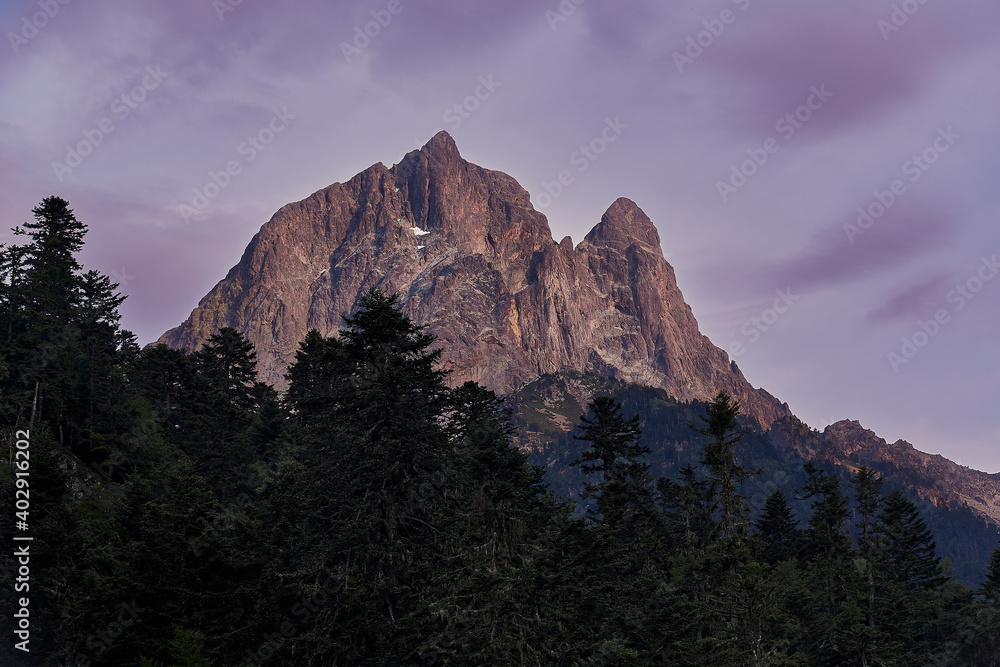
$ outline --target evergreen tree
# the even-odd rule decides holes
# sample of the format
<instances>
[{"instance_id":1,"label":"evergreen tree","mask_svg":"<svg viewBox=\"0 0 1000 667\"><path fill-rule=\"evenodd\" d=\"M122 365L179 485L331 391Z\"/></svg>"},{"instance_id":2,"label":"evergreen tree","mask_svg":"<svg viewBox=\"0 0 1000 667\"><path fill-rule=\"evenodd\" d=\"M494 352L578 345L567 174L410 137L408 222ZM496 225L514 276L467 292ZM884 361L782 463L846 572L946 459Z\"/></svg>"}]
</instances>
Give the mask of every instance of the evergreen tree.
<instances>
[{"instance_id":1,"label":"evergreen tree","mask_svg":"<svg viewBox=\"0 0 1000 667\"><path fill-rule=\"evenodd\" d=\"M668 533L675 548L692 553L696 553L705 546L711 537L714 530L714 522L712 516L712 499L707 482L699 478L695 466L687 465L679 470L680 482L675 482L664 477L657 479L656 484L660 506L665 518Z\"/></svg>"},{"instance_id":2,"label":"evergreen tree","mask_svg":"<svg viewBox=\"0 0 1000 667\"><path fill-rule=\"evenodd\" d=\"M776 487L771 491L766 500L762 511L756 525L762 544L762 555L765 562L774 565L782 561L797 558L801 540L797 522L794 518L786 496L781 490Z\"/></svg>"},{"instance_id":3,"label":"evergreen tree","mask_svg":"<svg viewBox=\"0 0 1000 667\"><path fill-rule=\"evenodd\" d=\"M72 319L72 313L79 300L80 279L78 274L81 268L76 256L83 247L87 227L78 220L66 201L54 196L43 200L41 204L32 210L36 221L24 223L23 228L14 228L14 235L29 237L30 241L23 249L26 266L24 327L36 335L43 334L50 327L61 328Z\"/></svg>"},{"instance_id":4,"label":"evergreen tree","mask_svg":"<svg viewBox=\"0 0 1000 667\"><path fill-rule=\"evenodd\" d=\"M881 524L879 531L884 543L884 551L890 573L894 580L904 585L910 590L940 586L947 580L942 569L941 560L936 554L936 548L933 538L924 520L920 517L915 505L898 490L894 490L886 497L884 507L880 519Z\"/></svg>"},{"instance_id":5,"label":"evergreen tree","mask_svg":"<svg viewBox=\"0 0 1000 667\"><path fill-rule=\"evenodd\" d=\"M992 551L984 582L981 587L981 592L988 602L1000 608L1000 545Z\"/></svg>"},{"instance_id":6,"label":"evergreen tree","mask_svg":"<svg viewBox=\"0 0 1000 667\"><path fill-rule=\"evenodd\" d=\"M622 413L622 405L609 396L599 396L588 403L588 414L581 415L579 428L582 433L574 438L590 443L589 447L572 465L580 465L582 470L587 473L602 473L602 480L619 481L630 478L644 466L638 462L639 457L649 453L649 448L636 444L641 434L638 414L626 420Z\"/></svg>"},{"instance_id":7,"label":"evergreen tree","mask_svg":"<svg viewBox=\"0 0 1000 667\"><path fill-rule=\"evenodd\" d=\"M32 647L35 664L210 666L258 661L299 665L774 665L997 665L1000 648L1000 546L994 551L979 597L954 580L935 553L933 537L913 503L897 490L882 498L882 478L864 466L852 474L853 507L836 477L808 462L797 497L812 506L807 530L799 531L787 498L775 487L766 498L753 535L743 485L750 475L736 454L739 405L722 393L706 409L700 465L682 466L676 481L659 478L654 502L645 442L676 442L692 408L672 405L670 430L656 414L666 401L642 412L648 432L612 397L594 399L581 421L579 439L590 444L574 464L602 478L596 487L601 519L587 522L554 497L524 451L511 446L511 413L504 400L472 381L449 389L433 339L400 312L397 296L370 290L335 338L311 330L299 348L284 397L256 381L254 348L236 329L221 329L195 354L153 345L139 351L133 335L120 329L118 285L96 271L85 272L76 259L86 230L62 199L48 198L35 211L35 222L18 231L29 242L0 249L0 432L9 439L30 423L32 572ZM19 459L0 461L0 504L11 507L23 483L13 474ZM683 462L684 446L659 448L654 464ZM756 462L770 445L751 432L746 457ZM20 663L24 657L7 642L0 646L0 664ZM16 602L0 595L0 615L12 619ZM17 564L0 558L0 575L11 579ZM135 620L109 626L127 605ZM630 407L635 388L617 394Z\"/></svg>"},{"instance_id":8,"label":"evergreen tree","mask_svg":"<svg viewBox=\"0 0 1000 667\"><path fill-rule=\"evenodd\" d=\"M622 405L609 396L598 396L588 403L588 414L581 415L578 427L581 433L574 438L591 444L572 465L578 465L586 474L600 473L603 479L597 486L588 486L588 494L598 497L598 511L606 521L613 523L621 522L627 514L634 514L638 511L651 509L652 498L648 491L648 465L638 459L651 451L637 442L641 435L638 415L628 418L622 416Z\"/></svg>"},{"instance_id":9,"label":"evergreen tree","mask_svg":"<svg viewBox=\"0 0 1000 667\"><path fill-rule=\"evenodd\" d=\"M804 553L807 560L801 611L807 625L806 649L817 665L835 665L849 659L853 652L855 637L849 633L857 613L850 595L854 576L852 545L848 530L849 517L848 500L841 488L838 478L827 474L811 461L803 465L808 481L796 494L800 500L810 499L812 512L805 535Z\"/></svg>"},{"instance_id":10,"label":"evergreen tree","mask_svg":"<svg viewBox=\"0 0 1000 667\"><path fill-rule=\"evenodd\" d=\"M209 382L214 391L220 391L233 406L245 410L255 407L256 368L257 360L253 345L238 331L230 327L224 327L211 337L195 355L195 361L200 366L202 374Z\"/></svg>"},{"instance_id":11,"label":"evergreen tree","mask_svg":"<svg viewBox=\"0 0 1000 667\"><path fill-rule=\"evenodd\" d=\"M864 576L863 588L866 600L864 624L856 624L854 631L857 652L863 664L872 664L886 638L878 629L876 606L876 573L878 566L876 560L882 557L881 545L877 533L877 514L882 504L882 490L883 480L873 469L862 466L852 478L858 519L856 526L858 551Z\"/></svg>"},{"instance_id":12,"label":"evergreen tree","mask_svg":"<svg viewBox=\"0 0 1000 667\"><path fill-rule=\"evenodd\" d=\"M718 527L724 538L741 539L746 534L749 523L749 506L737 487L751 475L744 466L737 464L733 448L743 437L736 419L740 409L739 403L734 401L724 392L720 392L706 408L706 414L702 419L705 423L704 427L694 430L712 439L703 447L702 465L708 469L710 492L715 497L720 516Z\"/></svg>"}]
</instances>

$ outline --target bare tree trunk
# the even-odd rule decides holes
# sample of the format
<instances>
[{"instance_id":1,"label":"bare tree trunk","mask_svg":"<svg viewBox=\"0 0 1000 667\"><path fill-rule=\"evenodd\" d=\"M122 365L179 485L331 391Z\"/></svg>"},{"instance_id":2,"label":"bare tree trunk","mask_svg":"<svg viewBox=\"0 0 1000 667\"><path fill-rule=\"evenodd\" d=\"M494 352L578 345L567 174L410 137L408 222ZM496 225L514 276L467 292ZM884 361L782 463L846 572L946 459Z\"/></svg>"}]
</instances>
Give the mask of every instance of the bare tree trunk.
<instances>
[{"instance_id":1,"label":"bare tree trunk","mask_svg":"<svg viewBox=\"0 0 1000 667\"><path fill-rule=\"evenodd\" d=\"M40 385L40 381L36 379L36 384L32 406L32 410L31 415L29 422L29 431L33 426L33 422L36 411L38 399Z\"/></svg>"}]
</instances>

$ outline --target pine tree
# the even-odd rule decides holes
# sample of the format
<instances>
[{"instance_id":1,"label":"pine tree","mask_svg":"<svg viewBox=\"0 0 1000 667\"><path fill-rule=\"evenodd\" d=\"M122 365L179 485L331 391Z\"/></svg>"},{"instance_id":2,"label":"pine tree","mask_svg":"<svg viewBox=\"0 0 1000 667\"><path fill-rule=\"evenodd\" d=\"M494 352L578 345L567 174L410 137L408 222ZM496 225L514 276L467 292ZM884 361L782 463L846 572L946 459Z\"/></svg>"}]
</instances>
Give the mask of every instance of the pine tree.
<instances>
[{"instance_id":1,"label":"pine tree","mask_svg":"<svg viewBox=\"0 0 1000 667\"><path fill-rule=\"evenodd\" d=\"M48 197L32 210L36 221L24 223L23 228L14 228L14 235L30 237L30 242L25 246L26 274L26 326L37 334L43 333L46 327L63 325L71 319L71 314L78 301L80 282L78 274L81 268L75 256L83 247L87 227L78 220L66 201L58 197Z\"/></svg>"},{"instance_id":2,"label":"pine tree","mask_svg":"<svg viewBox=\"0 0 1000 667\"><path fill-rule=\"evenodd\" d=\"M933 588L941 585L947 580L942 569L941 560L936 554L936 545L926 523L920 516L914 504L898 489L891 492L886 498L880 521L879 533L884 541L884 553L891 576L897 581L911 590L919 588Z\"/></svg>"},{"instance_id":3,"label":"pine tree","mask_svg":"<svg viewBox=\"0 0 1000 667\"><path fill-rule=\"evenodd\" d=\"M582 433L574 438L591 444L572 465L579 465L583 471L589 474L601 473L603 481L621 481L627 479L641 468L642 464L637 462L640 456L650 453L649 448L636 444L641 434L638 414L627 420L622 414L622 405L609 396L600 396L589 402L587 408L588 414L581 415L579 428Z\"/></svg>"},{"instance_id":4,"label":"pine tree","mask_svg":"<svg viewBox=\"0 0 1000 667\"><path fill-rule=\"evenodd\" d=\"M4 248L2 304L0 310L5 336L0 345L8 366L0 403L6 398L16 405L21 416L49 422L61 445L88 458L99 457L105 432L121 427L123 416L114 409L121 404L124 387L121 366L126 357L137 351L133 334L120 329L118 309L125 297L115 292L117 285L96 271L83 272L76 255L82 250L87 227L77 219L65 199L48 197L32 210L35 220L13 230L16 237L27 237L27 244ZM106 401L104 410L96 410L99 397Z\"/></svg>"},{"instance_id":5,"label":"pine tree","mask_svg":"<svg viewBox=\"0 0 1000 667\"><path fill-rule=\"evenodd\" d=\"M156 409L160 423L164 425L165 431L168 435L183 425L191 409L190 403L195 389L195 369L192 358L182 350L174 349L162 344L145 347L129 366L129 379L134 390L145 398Z\"/></svg>"},{"instance_id":6,"label":"pine tree","mask_svg":"<svg viewBox=\"0 0 1000 667\"><path fill-rule=\"evenodd\" d=\"M335 338L325 338L315 329L309 329L295 354L295 360L290 366L285 376L288 382L288 389L285 396L285 403L299 415L302 420L309 420L339 408L338 397L343 391L342 385L348 362L347 356L342 343Z\"/></svg>"},{"instance_id":7,"label":"pine tree","mask_svg":"<svg viewBox=\"0 0 1000 667\"><path fill-rule=\"evenodd\" d=\"M838 478L828 475L811 461L803 465L808 481L797 493L799 500L811 499L812 512L805 535L804 552L807 560L803 614L809 630L808 647L816 664L838 664L850 657L854 638L849 632L855 613L850 595L852 581L854 577L852 545L848 530L849 519L848 500L841 488Z\"/></svg>"},{"instance_id":8,"label":"pine tree","mask_svg":"<svg viewBox=\"0 0 1000 667\"><path fill-rule=\"evenodd\" d=\"M982 594L989 602L995 606L1000 607L1000 545L992 551L985 579L980 589Z\"/></svg>"},{"instance_id":9,"label":"pine tree","mask_svg":"<svg viewBox=\"0 0 1000 667\"><path fill-rule=\"evenodd\" d=\"M706 414L702 419L706 424L701 428L691 428L712 439L703 448L702 465L708 469L710 492L715 498L720 514L718 526L721 536L732 539L741 539L746 535L749 522L749 506L745 497L741 495L738 486L752 475L743 465L736 463L733 447L742 439L743 435L736 420L741 407L724 392L720 392L706 408Z\"/></svg>"},{"instance_id":10,"label":"pine tree","mask_svg":"<svg viewBox=\"0 0 1000 667\"><path fill-rule=\"evenodd\" d=\"M875 561L881 557L880 541L877 532L877 514L882 504L882 490L883 480L873 469L861 466L851 480L855 490L855 498L858 520L856 525L858 552L863 561L864 577L863 589L866 597L865 622L862 626L855 629L857 652L863 664L871 664L885 638L877 628L876 599L876 572L878 565Z\"/></svg>"},{"instance_id":11,"label":"pine tree","mask_svg":"<svg viewBox=\"0 0 1000 667\"><path fill-rule=\"evenodd\" d=\"M7 390L17 395L21 402L30 401L32 406L30 419L36 417L53 423L55 432L59 434L59 426L54 420L63 415L76 394L74 372L79 368L72 350L77 336L73 315L79 304L81 282L76 254L82 249L87 227L78 221L65 200L50 196L33 209L35 220L13 230L15 236L28 237L28 243L8 248L9 282L6 299L8 337L3 354L17 368L15 384Z\"/></svg>"},{"instance_id":12,"label":"pine tree","mask_svg":"<svg viewBox=\"0 0 1000 667\"><path fill-rule=\"evenodd\" d=\"M797 557L801 541L800 533L785 494L779 488L774 488L768 496L756 525L757 530L763 545L762 554L765 561L773 566L782 561L789 560Z\"/></svg>"},{"instance_id":13,"label":"pine tree","mask_svg":"<svg viewBox=\"0 0 1000 667\"><path fill-rule=\"evenodd\" d=\"M639 512L652 511L652 497L648 489L649 482L648 465L638 459L651 451L637 442L641 435L638 415L628 418L622 416L622 405L609 396L599 396L588 402L588 414L581 415L578 427L581 433L574 438L591 444L571 465L578 465L587 474L600 473L603 479L598 485L588 486L587 494L597 497L598 511L606 521L614 524L622 522L627 515L632 516Z\"/></svg>"},{"instance_id":14,"label":"pine tree","mask_svg":"<svg viewBox=\"0 0 1000 667\"><path fill-rule=\"evenodd\" d=\"M246 410L254 407L254 390L256 383L256 352L247 338L237 330L230 327L223 327L216 334L212 334L200 350L194 355L203 375L209 382L213 390L221 392L231 404L240 409Z\"/></svg>"}]
</instances>

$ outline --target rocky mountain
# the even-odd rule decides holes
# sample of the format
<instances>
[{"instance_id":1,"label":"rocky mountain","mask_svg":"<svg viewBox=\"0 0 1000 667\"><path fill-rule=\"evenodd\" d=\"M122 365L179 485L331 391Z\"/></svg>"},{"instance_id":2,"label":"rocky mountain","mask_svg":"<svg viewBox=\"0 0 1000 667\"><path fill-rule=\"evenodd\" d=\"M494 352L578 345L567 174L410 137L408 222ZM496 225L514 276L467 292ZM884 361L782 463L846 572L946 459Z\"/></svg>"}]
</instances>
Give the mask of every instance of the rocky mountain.
<instances>
[{"instance_id":1,"label":"rocky mountain","mask_svg":"<svg viewBox=\"0 0 1000 667\"><path fill-rule=\"evenodd\" d=\"M545 374L573 370L659 388L682 400L709 399L722 389L736 397L763 427L791 412L766 391L752 387L734 362L702 334L663 255L657 228L636 204L625 198L615 201L581 243L574 247L569 236L555 243L544 215L534 210L527 193L511 176L468 163L461 157L452 137L443 131L391 168L377 163L345 183L334 184L301 201L281 208L251 241L238 265L207 295L184 323L160 337L169 346L195 350L223 325L242 330L257 348L261 380L283 387L285 370L309 328L333 336L360 296L371 287L399 293L405 313L437 337L455 384L472 379L502 394Z\"/></svg>"},{"instance_id":2,"label":"rocky mountain","mask_svg":"<svg viewBox=\"0 0 1000 667\"><path fill-rule=\"evenodd\" d=\"M815 459L837 467L845 477L862 464L876 469L924 503L939 539L947 539L955 563L962 562L970 579L981 571L1000 521L1000 475L988 475L918 451L904 441L889 444L856 422L840 421L820 434L796 419L782 402L748 382L734 362L702 334L662 252L657 228L636 204L625 198L615 201L580 244L553 239L545 217L531 206L528 193L510 176L465 162L449 134L443 132L390 168L377 163L345 183L334 184L280 210L257 232L239 261L180 326L165 333L158 342L194 351L222 326L242 330L257 348L260 379L284 389L284 372L309 328L334 336L360 297L371 287L398 293L405 313L437 337L455 384L472 379L513 399L520 428L519 444L532 452L534 460L563 476L554 486L571 491L576 483L563 468L576 456L570 433L587 399L598 390L633 393L632 406L657 426L647 436L661 475L698 455L686 425L696 418L691 401L708 401L721 389L735 396L759 430L751 457L781 474L768 482L795 489L804 459ZM977 534L973 549L961 535ZM752 493L764 498L765 482Z\"/></svg>"}]
</instances>

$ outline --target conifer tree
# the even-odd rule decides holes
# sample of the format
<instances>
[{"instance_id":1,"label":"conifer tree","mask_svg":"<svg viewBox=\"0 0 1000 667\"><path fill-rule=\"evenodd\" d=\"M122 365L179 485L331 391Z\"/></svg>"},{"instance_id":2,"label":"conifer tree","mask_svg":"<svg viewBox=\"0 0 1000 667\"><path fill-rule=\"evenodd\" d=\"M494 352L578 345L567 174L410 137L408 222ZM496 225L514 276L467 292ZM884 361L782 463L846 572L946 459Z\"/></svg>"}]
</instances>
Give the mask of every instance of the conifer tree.
<instances>
[{"instance_id":1,"label":"conifer tree","mask_svg":"<svg viewBox=\"0 0 1000 667\"><path fill-rule=\"evenodd\" d=\"M703 446L702 465L708 469L710 490L716 501L720 513L719 528L721 536L732 539L742 538L746 534L749 523L749 506L744 496L740 494L738 486L752 475L743 465L737 463L733 448L743 437L736 419L740 409L739 403L734 401L724 392L720 392L706 408L706 414L702 419L706 424L701 428L691 428L712 439Z\"/></svg>"},{"instance_id":2,"label":"conifer tree","mask_svg":"<svg viewBox=\"0 0 1000 667\"><path fill-rule=\"evenodd\" d=\"M884 553L891 576L910 590L940 586L947 580L942 569L941 560L936 554L936 545L926 523L920 516L914 504L898 489L891 492L886 498L880 521L879 531L884 542Z\"/></svg>"},{"instance_id":3,"label":"conifer tree","mask_svg":"<svg viewBox=\"0 0 1000 667\"><path fill-rule=\"evenodd\" d=\"M25 279L25 307L26 326L37 334L42 333L47 327L65 325L71 318L71 314L78 301L80 281L78 273L82 268L75 257L83 247L87 227L76 218L67 201L58 197L48 197L32 210L36 221L24 223L23 228L14 228L14 235L27 237L31 240L25 247L26 272Z\"/></svg>"},{"instance_id":4,"label":"conifer tree","mask_svg":"<svg viewBox=\"0 0 1000 667\"><path fill-rule=\"evenodd\" d=\"M877 628L876 597L876 572L878 568L877 560L882 556L877 528L878 512L882 504L882 490L883 480L873 469L861 466L851 480L855 490L855 500L858 519L856 524L858 552L862 562L864 580L863 585L866 600L865 615L865 623L860 627L855 628L857 653L864 664L871 664L885 639Z\"/></svg>"},{"instance_id":5,"label":"conifer tree","mask_svg":"<svg viewBox=\"0 0 1000 667\"><path fill-rule=\"evenodd\" d=\"M981 587L981 591L983 595L989 602L995 606L1000 607L1000 545L992 551L984 582Z\"/></svg>"},{"instance_id":6,"label":"conifer tree","mask_svg":"<svg viewBox=\"0 0 1000 667\"><path fill-rule=\"evenodd\" d=\"M848 532L849 515L848 500L841 488L838 478L827 474L810 460L803 466L808 480L796 495L800 500L810 499L812 512L805 535L804 553L807 559L805 606L803 610L809 630L809 649L817 664L835 664L848 659L852 651L853 636L848 633L854 614L850 596L853 571L851 541Z\"/></svg>"},{"instance_id":7,"label":"conifer tree","mask_svg":"<svg viewBox=\"0 0 1000 667\"><path fill-rule=\"evenodd\" d=\"M588 488L590 494L597 496L598 510L606 520L613 523L620 522L629 510L633 513L639 509L639 505L652 500L639 490L650 482L648 476L648 465L638 459L651 451L637 442L641 435L638 415L626 419L622 414L622 405L609 396L598 396L588 403L588 413L581 416L578 428L582 432L574 438L591 444L572 465L578 465L585 473L600 473L603 479L599 484Z\"/></svg>"},{"instance_id":8,"label":"conifer tree","mask_svg":"<svg viewBox=\"0 0 1000 667\"><path fill-rule=\"evenodd\" d=\"M233 406L245 410L254 407L254 389L256 385L256 352L247 338L237 330L230 327L224 327L211 336L195 355L195 361L200 365L202 374L209 382L213 391L220 391Z\"/></svg>"},{"instance_id":9,"label":"conifer tree","mask_svg":"<svg viewBox=\"0 0 1000 667\"><path fill-rule=\"evenodd\" d=\"M609 396L599 396L588 403L588 414L581 415L579 428L582 433L574 438L591 444L572 465L580 465L582 470L587 473L602 473L602 480L613 481L620 481L628 478L643 466L638 461L639 457L650 452L649 448L636 444L641 434L638 414L626 420L622 413L622 405Z\"/></svg>"},{"instance_id":10,"label":"conifer tree","mask_svg":"<svg viewBox=\"0 0 1000 667\"><path fill-rule=\"evenodd\" d=\"M764 506L756 525L758 532L763 544L762 553L765 562L774 565L782 561L789 560L797 557L801 541L797 523L788 504L787 497L779 488L775 487L766 498Z\"/></svg>"}]
</instances>

